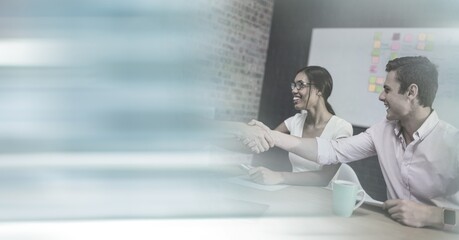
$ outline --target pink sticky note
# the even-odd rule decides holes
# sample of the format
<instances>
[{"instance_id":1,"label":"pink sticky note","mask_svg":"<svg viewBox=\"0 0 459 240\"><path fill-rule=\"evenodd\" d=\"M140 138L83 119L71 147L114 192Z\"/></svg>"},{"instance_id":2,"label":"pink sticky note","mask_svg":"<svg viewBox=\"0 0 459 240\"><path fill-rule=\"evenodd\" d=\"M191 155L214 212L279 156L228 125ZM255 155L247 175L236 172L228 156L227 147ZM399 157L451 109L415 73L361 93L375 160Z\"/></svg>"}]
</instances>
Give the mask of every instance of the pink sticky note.
<instances>
[{"instance_id":1,"label":"pink sticky note","mask_svg":"<svg viewBox=\"0 0 459 240\"><path fill-rule=\"evenodd\" d=\"M371 65L370 70L371 73L376 73L377 71L377 65Z\"/></svg>"},{"instance_id":2,"label":"pink sticky note","mask_svg":"<svg viewBox=\"0 0 459 240\"><path fill-rule=\"evenodd\" d=\"M405 35L404 40L406 42L412 42L413 38L414 37L410 34L406 34L408 35Z\"/></svg>"},{"instance_id":3,"label":"pink sticky note","mask_svg":"<svg viewBox=\"0 0 459 240\"><path fill-rule=\"evenodd\" d=\"M393 42L391 46L391 50L394 50L395 51L400 49L400 43L398 42Z\"/></svg>"},{"instance_id":4,"label":"pink sticky note","mask_svg":"<svg viewBox=\"0 0 459 240\"><path fill-rule=\"evenodd\" d=\"M378 56L373 56L372 59L372 64L378 64L380 59L380 57Z\"/></svg>"}]
</instances>

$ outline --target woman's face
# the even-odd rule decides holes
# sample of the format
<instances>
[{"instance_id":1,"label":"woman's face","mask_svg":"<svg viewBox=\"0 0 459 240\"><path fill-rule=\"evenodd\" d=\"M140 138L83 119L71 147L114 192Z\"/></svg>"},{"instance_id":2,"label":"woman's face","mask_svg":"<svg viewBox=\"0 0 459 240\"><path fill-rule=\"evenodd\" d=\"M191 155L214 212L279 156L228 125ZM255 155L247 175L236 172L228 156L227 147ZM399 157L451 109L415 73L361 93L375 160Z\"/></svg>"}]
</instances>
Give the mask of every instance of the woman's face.
<instances>
[{"instance_id":1,"label":"woman's face","mask_svg":"<svg viewBox=\"0 0 459 240\"><path fill-rule=\"evenodd\" d=\"M294 80L295 87L292 90L294 107L298 110L305 110L310 107L314 105L316 101L313 96L315 96L317 91L313 86L307 77L306 73L300 72L302 73L297 74ZM310 93L312 97L309 97L309 103L308 101L308 97Z\"/></svg>"}]
</instances>

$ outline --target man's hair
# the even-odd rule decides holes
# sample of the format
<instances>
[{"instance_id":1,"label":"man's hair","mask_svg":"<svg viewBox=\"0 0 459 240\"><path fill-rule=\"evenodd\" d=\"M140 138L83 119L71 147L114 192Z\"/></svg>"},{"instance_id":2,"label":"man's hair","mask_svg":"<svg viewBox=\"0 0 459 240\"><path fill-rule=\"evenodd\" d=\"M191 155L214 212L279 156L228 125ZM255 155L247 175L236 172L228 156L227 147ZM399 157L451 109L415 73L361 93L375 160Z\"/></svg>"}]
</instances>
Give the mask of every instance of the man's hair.
<instances>
[{"instance_id":1,"label":"man's hair","mask_svg":"<svg viewBox=\"0 0 459 240\"><path fill-rule=\"evenodd\" d=\"M399 94L402 94L406 92L411 84L416 84L418 87L418 98L420 106L431 107L435 98L438 87L438 72L436 66L425 57L421 56L415 57L403 57L394 59L388 62L386 66L386 72L395 71L396 73L396 79L400 84Z\"/></svg>"}]
</instances>

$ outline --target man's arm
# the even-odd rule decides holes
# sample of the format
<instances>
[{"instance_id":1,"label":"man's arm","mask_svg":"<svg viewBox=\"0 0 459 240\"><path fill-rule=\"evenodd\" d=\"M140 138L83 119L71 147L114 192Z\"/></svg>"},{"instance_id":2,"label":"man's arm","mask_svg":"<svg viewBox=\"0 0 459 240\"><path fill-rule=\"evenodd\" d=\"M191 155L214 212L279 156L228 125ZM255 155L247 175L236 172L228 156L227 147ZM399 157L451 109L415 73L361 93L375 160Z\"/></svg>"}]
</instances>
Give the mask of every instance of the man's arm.
<instances>
[{"instance_id":1,"label":"man's arm","mask_svg":"<svg viewBox=\"0 0 459 240\"><path fill-rule=\"evenodd\" d=\"M246 147L237 140L251 139L257 145L251 149L253 151L258 150L260 153L261 149L268 149L273 146L272 137L265 131L255 131L260 129L260 127L256 127L250 126L245 123L238 122L224 121L213 121L208 124L213 130L216 135L215 139L213 139L213 143L226 149L235 151L244 152L250 152Z\"/></svg>"},{"instance_id":2,"label":"man's arm","mask_svg":"<svg viewBox=\"0 0 459 240\"><path fill-rule=\"evenodd\" d=\"M384 209L386 209L392 219L405 225L413 227L431 227L439 229L443 229L453 231L459 233L459 228L455 216L458 216L457 210L451 209L447 209L450 211L446 214L454 213L454 219L456 223L454 226L449 224L445 224L445 209L439 207L426 205L415 202L414 201L397 199L392 199L386 201L383 206Z\"/></svg>"},{"instance_id":3,"label":"man's arm","mask_svg":"<svg viewBox=\"0 0 459 240\"><path fill-rule=\"evenodd\" d=\"M274 145L289 152L291 152L309 160L317 162L317 143L315 138L301 138L287 134L272 130L259 121L253 120L248 124L253 127L248 131L254 136L260 136L256 138L246 137L243 142L250 148L257 153L265 151L269 149L264 146L268 145ZM271 136L271 139L263 139L261 136ZM263 132L268 133L263 135ZM271 142L267 141L271 140Z\"/></svg>"}]
</instances>

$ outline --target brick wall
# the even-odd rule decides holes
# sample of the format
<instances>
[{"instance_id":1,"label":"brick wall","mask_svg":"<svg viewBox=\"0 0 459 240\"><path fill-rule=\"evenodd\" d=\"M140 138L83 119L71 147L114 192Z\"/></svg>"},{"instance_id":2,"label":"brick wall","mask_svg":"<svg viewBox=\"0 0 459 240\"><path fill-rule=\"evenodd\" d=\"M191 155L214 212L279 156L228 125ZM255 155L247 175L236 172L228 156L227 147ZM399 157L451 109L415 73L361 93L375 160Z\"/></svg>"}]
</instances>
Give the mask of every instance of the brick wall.
<instances>
[{"instance_id":1,"label":"brick wall","mask_svg":"<svg viewBox=\"0 0 459 240\"><path fill-rule=\"evenodd\" d=\"M222 120L241 121L245 122L258 117L258 113L264 74L272 16L273 0L235 0L215 1L209 0L210 12L205 18L210 24L210 39L205 46L206 52L211 55L205 63L208 78L205 92L206 106L212 110L215 119Z\"/></svg>"}]
</instances>

